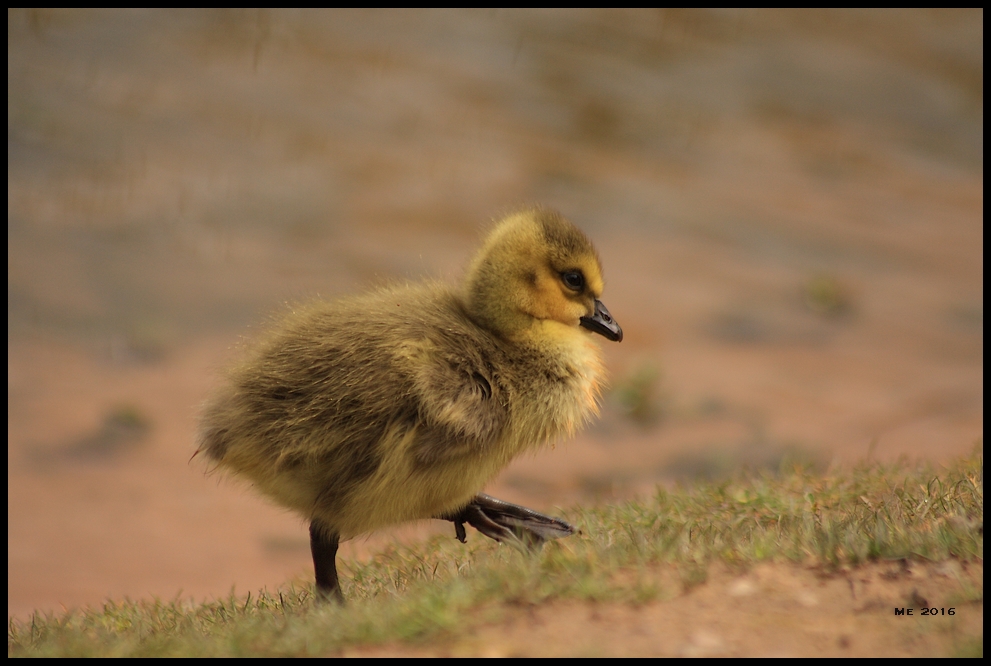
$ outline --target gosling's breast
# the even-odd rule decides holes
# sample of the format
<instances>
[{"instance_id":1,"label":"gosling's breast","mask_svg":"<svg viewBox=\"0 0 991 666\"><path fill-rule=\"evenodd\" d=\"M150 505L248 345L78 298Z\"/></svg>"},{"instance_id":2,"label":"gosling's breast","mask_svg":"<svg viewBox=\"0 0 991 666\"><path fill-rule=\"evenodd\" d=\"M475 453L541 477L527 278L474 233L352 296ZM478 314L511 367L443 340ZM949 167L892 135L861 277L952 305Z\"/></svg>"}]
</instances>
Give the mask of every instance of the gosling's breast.
<instances>
[{"instance_id":1,"label":"gosling's breast","mask_svg":"<svg viewBox=\"0 0 991 666\"><path fill-rule=\"evenodd\" d=\"M526 358L518 366L521 370L517 388L518 396L511 404L511 422L515 435L536 446L558 438L572 435L599 412L598 404L604 379L603 365L599 348L585 332L568 331L562 344L531 346L523 346L521 350Z\"/></svg>"}]
</instances>

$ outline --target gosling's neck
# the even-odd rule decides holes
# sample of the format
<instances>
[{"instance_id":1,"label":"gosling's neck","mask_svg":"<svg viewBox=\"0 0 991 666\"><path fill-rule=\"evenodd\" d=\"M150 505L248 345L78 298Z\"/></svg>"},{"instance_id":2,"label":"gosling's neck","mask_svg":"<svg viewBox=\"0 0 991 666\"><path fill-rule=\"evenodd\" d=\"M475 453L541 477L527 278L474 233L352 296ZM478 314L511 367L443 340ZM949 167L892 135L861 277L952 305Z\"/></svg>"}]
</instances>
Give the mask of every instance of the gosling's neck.
<instances>
[{"instance_id":1,"label":"gosling's neck","mask_svg":"<svg viewBox=\"0 0 991 666\"><path fill-rule=\"evenodd\" d=\"M463 283L461 298L465 311L476 324L500 338L514 341L534 326L535 318L522 310L521 305L514 296L517 290L510 277L505 274L505 268L498 268L492 257L481 257L470 267Z\"/></svg>"}]
</instances>

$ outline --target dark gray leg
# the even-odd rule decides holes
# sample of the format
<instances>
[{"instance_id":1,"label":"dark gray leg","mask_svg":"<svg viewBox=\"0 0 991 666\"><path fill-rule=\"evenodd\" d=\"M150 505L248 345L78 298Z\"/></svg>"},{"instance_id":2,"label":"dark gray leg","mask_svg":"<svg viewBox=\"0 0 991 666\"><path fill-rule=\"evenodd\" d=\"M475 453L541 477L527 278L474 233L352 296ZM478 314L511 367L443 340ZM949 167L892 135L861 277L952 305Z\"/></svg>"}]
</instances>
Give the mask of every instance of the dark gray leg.
<instances>
[{"instance_id":1,"label":"dark gray leg","mask_svg":"<svg viewBox=\"0 0 991 666\"><path fill-rule=\"evenodd\" d=\"M340 586L336 566L336 554L338 549L339 539L337 534L327 529L318 521L312 520L309 527L311 547L311 552L314 564L317 598L322 599L333 599L343 603L344 599Z\"/></svg>"},{"instance_id":2,"label":"dark gray leg","mask_svg":"<svg viewBox=\"0 0 991 666\"><path fill-rule=\"evenodd\" d=\"M456 536L460 541L465 542L466 538L464 523L470 524L483 534L497 541L505 541L513 545L523 545L531 549L539 549L545 541L571 535L575 531L573 526L559 519L548 516L524 507L500 500L484 494L479 494L463 509L455 513L437 517L444 520L449 520L455 524Z\"/></svg>"}]
</instances>

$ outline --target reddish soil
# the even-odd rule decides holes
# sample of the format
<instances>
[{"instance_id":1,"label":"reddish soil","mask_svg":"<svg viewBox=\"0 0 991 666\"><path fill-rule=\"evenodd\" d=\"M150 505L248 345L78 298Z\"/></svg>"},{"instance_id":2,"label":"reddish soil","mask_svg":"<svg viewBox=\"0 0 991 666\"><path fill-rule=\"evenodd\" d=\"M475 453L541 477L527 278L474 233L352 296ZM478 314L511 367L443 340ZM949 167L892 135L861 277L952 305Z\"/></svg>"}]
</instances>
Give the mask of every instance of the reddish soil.
<instances>
[{"instance_id":1,"label":"reddish soil","mask_svg":"<svg viewBox=\"0 0 991 666\"><path fill-rule=\"evenodd\" d=\"M539 508L628 497L662 483L725 474L741 465L773 466L788 455L836 469L867 457L945 460L970 452L983 436L983 12L486 13L482 12L8 12L8 22L8 614L21 615L125 597L209 597L279 585L309 568L305 525L240 485L208 475L192 456L197 408L237 343L289 299L347 293L391 279L456 278L490 219L524 201L554 206L583 227L598 245L608 279L604 300L627 333L623 344L603 347L614 382L600 422L576 439L514 464L486 491ZM725 600L735 580L718 573L681 607L695 632L666 645L635 638L601 646L601 654L792 654L805 642L798 633L782 648L751 646L761 631L791 632L788 613L748 620ZM559 623L634 626L629 608L536 609L544 637ZM822 630L823 654L859 654L864 630L847 598L843 619ZM343 556L364 556L384 542L451 528L440 524L399 528L345 546ZM842 593L801 569L767 573L824 600ZM510 621L503 654L515 654L531 625ZM673 606L647 605L642 623L650 624ZM708 603L719 620L692 622Z\"/></svg>"},{"instance_id":2,"label":"reddish soil","mask_svg":"<svg viewBox=\"0 0 991 666\"><path fill-rule=\"evenodd\" d=\"M961 603L958 596L966 589L983 588L983 564L964 567L952 562L939 565L876 564L834 574L794 565L761 564L744 575L716 567L704 584L683 591L672 576L656 575L662 599L641 604L559 602L502 612L484 608L480 613L497 617L469 636L453 635L418 645L390 645L344 650L344 656L475 656L498 657L605 656L634 657L901 657L940 656L975 647L973 639L983 634L983 603ZM922 615L918 603L928 603L931 615Z\"/></svg>"}]
</instances>

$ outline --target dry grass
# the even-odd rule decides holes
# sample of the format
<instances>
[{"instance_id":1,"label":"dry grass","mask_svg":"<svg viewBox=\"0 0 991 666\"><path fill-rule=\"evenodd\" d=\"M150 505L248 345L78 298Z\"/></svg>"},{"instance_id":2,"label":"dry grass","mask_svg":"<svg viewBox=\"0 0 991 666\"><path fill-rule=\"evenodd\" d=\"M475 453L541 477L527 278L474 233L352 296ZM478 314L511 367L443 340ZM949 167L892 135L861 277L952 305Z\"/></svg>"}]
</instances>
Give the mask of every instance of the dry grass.
<instances>
[{"instance_id":1,"label":"dry grass","mask_svg":"<svg viewBox=\"0 0 991 666\"><path fill-rule=\"evenodd\" d=\"M195 604L181 599L109 602L102 607L8 621L8 656L297 656L337 654L347 648L387 643L412 645L458 635L519 609L570 599L638 604L704 583L712 565L719 563L744 571L758 562L791 561L833 569L881 560L926 561L983 561L983 458L979 448L972 455L938 471L927 465L863 465L842 475L826 476L799 467L669 491L659 489L650 500L571 510L568 518L582 529L578 535L548 544L538 556L527 557L475 535L466 548L452 539L435 539L420 546L388 548L367 564L343 562L347 607L316 604L307 583L293 583L280 590ZM675 587L660 581L658 569L677 572ZM983 591L974 587L965 601L983 601Z\"/></svg>"}]
</instances>

